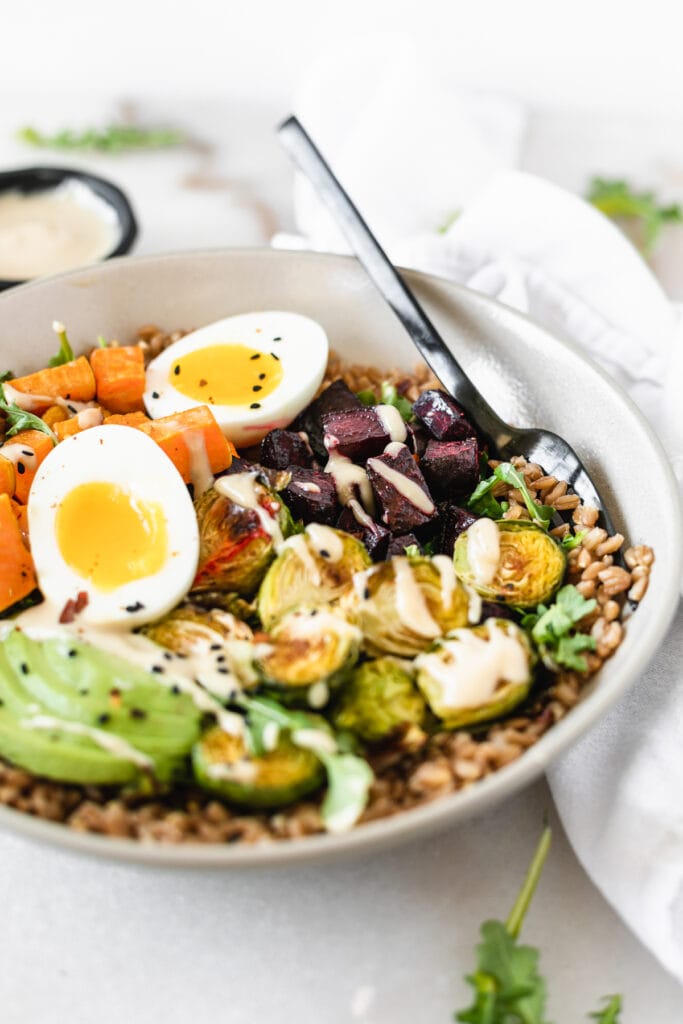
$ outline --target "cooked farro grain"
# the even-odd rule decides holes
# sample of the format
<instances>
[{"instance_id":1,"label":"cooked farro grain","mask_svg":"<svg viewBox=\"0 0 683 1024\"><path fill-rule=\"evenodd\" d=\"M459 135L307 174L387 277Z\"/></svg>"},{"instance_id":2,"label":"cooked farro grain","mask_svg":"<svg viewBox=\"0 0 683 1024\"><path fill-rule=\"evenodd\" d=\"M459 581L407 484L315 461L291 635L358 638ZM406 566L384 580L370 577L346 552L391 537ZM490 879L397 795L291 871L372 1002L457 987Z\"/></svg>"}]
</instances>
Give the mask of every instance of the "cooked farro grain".
<instances>
[{"instance_id":1,"label":"cooked farro grain","mask_svg":"<svg viewBox=\"0 0 683 1024\"><path fill-rule=\"evenodd\" d=\"M467 787L516 760L576 704L585 685L622 642L625 599L640 601L645 594L654 557L652 549L641 544L624 551L625 569L613 562L625 539L619 534L609 537L597 524L598 510L581 505L577 495L567 493L567 483L543 474L541 467L516 456L511 461L523 474L533 496L561 511L572 511L573 527L586 533L568 557L568 581L575 584L585 598L595 597L598 606L581 624L597 641L596 651L586 653L587 673L561 670L546 688L537 688L522 709L511 718L471 731L440 732L430 737L413 730L391 748L375 751L369 758L376 775L362 823L389 816ZM154 797L143 797L45 781L0 761L0 803L84 831L162 843L252 843L300 837L323 831L318 803L306 801L268 815L233 810L193 787ZM387 371L360 365L345 366L338 355L332 353L323 387L341 375L353 390L371 389L379 399L381 383L389 379L411 402L424 390L439 383L423 363L410 376L398 369ZM148 361L187 331L167 333L152 323L139 328L136 338ZM511 502L505 518L528 518L520 493L501 482L493 493ZM566 523L550 531L557 537L567 536L571 527Z\"/></svg>"}]
</instances>

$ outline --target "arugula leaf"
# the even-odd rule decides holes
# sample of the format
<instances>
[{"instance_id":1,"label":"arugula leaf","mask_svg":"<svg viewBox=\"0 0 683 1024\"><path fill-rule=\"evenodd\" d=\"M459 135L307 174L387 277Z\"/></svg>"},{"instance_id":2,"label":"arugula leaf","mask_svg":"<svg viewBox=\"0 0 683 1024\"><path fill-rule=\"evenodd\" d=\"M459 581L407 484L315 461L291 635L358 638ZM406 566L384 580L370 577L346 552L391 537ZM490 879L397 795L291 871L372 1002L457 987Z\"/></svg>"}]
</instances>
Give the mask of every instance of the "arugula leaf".
<instances>
[{"instance_id":1,"label":"arugula leaf","mask_svg":"<svg viewBox=\"0 0 683 1024\"><path fill-rule=\"evenodd\" d=\"M351 827L362 813L367 803L368 792L374 776L366 761L348 750L343 736L336 738L332 732L327 732L324 721L305 712L290 711L271 699L240 694L235 701L246 713L247 735L249 748L257 756L265 752L263 735L266 724L275 723L279 728L287 730L293 743L297 744L297 733L306 734L300 736L301 744L312 751L320 760L326 770L328 789L321 808L322 819L330 832L343 831Z\"/></svg>"},{"instance_id":2,"label":"arugula leaf","mask_svg":"<svg viewBox=\"0 0 683 1024\"><path fill-rule=\"evenodd\" d=\"M510 463L502 463L495 467L492 477L481 480L466 503L466 507L479 515L495 519L501 519L505 510L502 506L508 504L498 502L491 492L498 482L503 482L519 490L521 494L532 521L546 530L551 523L554 512L553 507L541 505L534 501L522 474Z\"/></svg>"},{"instance_id":3,"label":"arugula leaf","mask_svg":"<svg viewBox=\"0 0 683 1024\"><path fill-rule=\"evenodd\" d=\"M609 1001L603 1009L589 1014L590 1018L598 1022L598 1024L619 1024L622 1006L622 1000L620 995L611 995L613 996L603 997Z\"/></svg>"},{"instance_id":4,"label":"arugula leaf","mask_svg":"<svg viewBox=\"0 0 683 1024\"><path fill-rule=\"evenodd\" d=\"M103 335L98 335L97 339L97 343L99 348L107 348L109 344Z\"/></svg>"},{"instance_id":5,"label":"arugula leaf","mask_svg":"<svg viewBox=\"0 0 683 1024\"><path fill-rule=\"evenodd\" d=\"M590 182L586 198L598 209L611 219L631 221L635 226L641 228L643 239L642 248L645 255L650 254L663 227L668 224L681 223L683 219L683 210L679 204L661 205L653 191L636 191L626 180L595 177Z\"/></svg>"},{"instance_id":6,"label":"arugula leaf","mask_svg":"<svg viewBox=\"0 0 683 1024\"><path fill-rule=\"evenodd\" d=\"M569 533L564 537L562 538L561 543L562 548L566 551L571 551L580 545L586 535L587 531L579 531L573 534Z\"/></svg>"},{"instance_id":7,"label":"arugula leaf","mask_svg":"<svg viewBox=\"0 0 683 1024\"><path fill-rule=\"evenodd\" d=\"M20 141L37 147L64 150L91 150L103 152L121 152L126 150L153 149L167 148L184 144L188 141L185 133L177 129L157 128L143 128L135 125L117 124L110 124L101 129L93 128L83 130L65 129L53 134L46 134L32 126L23 127L17 133L17 137Z\"/></svg>"},{"instance_id":8,"label":"arugula leaf","mask_svg":"<svg viewBox=\"0 0 683 1024\"><path fill-rule=\"evenodd\" d=\"M2 383L10 381L14 378L14 374L8 370L1 374L0 375L0 383Z\"/></svg>"},{"instance_id":9,"label":"arugula leaf","mask_svg":"<svg viewBox=\"0 0 683 1024\"><path fill-rule=\"evenodd\" d=\"M574 585L566 585L558 591L554 603L548 607L542 604L538 606L537 610L524 616L521 623L522 627L530 631L533 639L538 647L545 664L552 669L562 666L580 671L586 671L587 663L581 655L582 651L595 650L596 642L592 636L577 632L573 627L596 608L595 599L585 599Z\"/></svg>"},{"instance_id":10,"label":"arugula leaf","mask_svg":"<svg viewBox=\"0 0 683 1024\"><path fill-rule=\"evenodd\" d=\"M419 546L416 544L411 544L404 547L404 551L406 556L410 559L418 558L422 557L422 555Z\"/></svg>"},{"instance_id":11,"label":"arugula leaf","mask_svg":"<svg viewBox=\"0 0 683 1024\"><path fill-rule=\"evenodd\" d=\"M52 325L53 330L58 336L60 340L60 347L57 354L47 362L49 367L57 367L73 361L75 357L73 350L69 342L64 324L58 321L54 321Z\"/></svg>"},{"instance_id":12,"label":"arugula leaf","mask_svg":"<svg viewBox=\"0 0 683 1024\"><path fill-rule=\"evenodd\" d=\"M377 401L376 397L373 391L369 389L358 391L356 394L360 401L366 407L374 406Z\"/></svg>"},{"instance_id":13,"label":"arugula leaf","mask_svg":"<svg viewBox=\"0 0 683 1024\"><path fill-rule=\"evenodd\" d=\"M17 404L7 402L2 384L0 382L0 410L4 415L8 423L9 428L4 435L9 438L24 430L32 429L41 431L49 435L55 445L57 441L57 437L47 424L43 420L31 413L21 409Z\"/></svg>"},{"instance_id":14,"label":"arugula leaf","mask_svg":"<svg viewBox=\"0 0 683 1024\"><path fill-rule=\"evenodd\" d=\"M399 394L395 386L387 381L383 381L381 387L381 395L380 400L382 404L393 406L398 410L402 418L406 422L411 422L414 418L411 401Z\"/></svg>"}]
</instances>

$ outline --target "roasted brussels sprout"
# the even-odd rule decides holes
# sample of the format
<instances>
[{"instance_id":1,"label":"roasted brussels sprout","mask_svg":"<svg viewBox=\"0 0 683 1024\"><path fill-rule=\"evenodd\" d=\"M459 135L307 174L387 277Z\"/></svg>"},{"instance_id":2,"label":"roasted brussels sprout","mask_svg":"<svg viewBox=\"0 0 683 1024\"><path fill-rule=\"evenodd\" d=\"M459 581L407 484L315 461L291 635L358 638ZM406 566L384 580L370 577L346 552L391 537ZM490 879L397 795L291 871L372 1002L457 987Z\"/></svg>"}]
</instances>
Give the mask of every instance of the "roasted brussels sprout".
<instances>
[{"instance_id":1,"label":"roasted brussels sprout","mask_svg":"<svg viewBox=\"0 0 683 1024\"><path fill-rule=\"evenodd\" d=\"M330 693L342 683L357 661L362 636L359 629L349 623L339 614L329 609L307 606L291 611L281 618L271 631L267 642L262 645L264 652L257 660L257 669L267 688L285 704L297 704L320 708L328 703Z\"/></svg>"},{"instance_id":2,"label":"roasted brussels sprout","mask_svg":"<svg viewBox=\"0 0 683 1024\"><path fill-rule=\"evenodd\" d=\"M221 478L215 487L205 492L195 503L200 535L200 555L198 568L192 590L198 592L215 589L231 591L249 599L254 595L275 555L275 537L286 537L293 531L291 517L286 507L276 494L255 479L253 474L239 474L250 479L249 496L259 508L245 507L220 490Z\"/></svg>"},{"instance_id":3,"label":"roasted brussels sprout","mask_svg":"<svg viewBox=\"0 0 683 1024\"><path fill-rule=\"evenodd\" d=\"M141 631L154 642L179 654L188 655L200 652L210 644L222 644L227 640L243 640L250 641L253 637L252 631L248 625L229 612L218 609L208 610L191 604L178 607L161 620L144 627Z\"/></svg>"},{"instance_id":4,"label":"roasted brussels sprout","mask_svg":"<svg viewBox=\"0 0 683 1024\"><path fill-rule=\"evenodd\" d=\"M534 655L526 633L514 623L503 619L490 619L480 626L456 630L447 637L437 641L432 651L416 657L417 682L432 710L447 728L458 728L504 716L526 698L533 680Z\"/></svg>"},{"instance_id":5,"label":"roasted brussels sprout","mask_svg":"<svg viewBox=\"0 0 683 1024\"><path fill-rule=\"evenodd\" d=\"M356 578L353 590L342 603L351 620L359 626L364 635L364 648L371 654L386 653L409 657L427 649L437 637L467 624L469 600L467 592L455 577L451 560L444 556L411 558L397 555Z\"/></svg>"},{"instance_id":6,"label":"roasted brussels sprout","mask_svg":"<svg viewBox=\"0 0 683 1024\"><path fill-rule=\"evenodd\" d=\"M334 713L334 725L341 730L348 730L369 743L385 740L404 726L422 727L426 712L425 701L409 673L393 657L383 657L363 664L356 669L343 689Z\"/></svg>"},{"instance_id":7,"label":"roasted brussels sprout","mask_svg":"<svg viewBox=\"0 0 683 1024\"><path fill-rule=\"evenodd\" d=\"M269 629L288 611L302 605L320 606L335 602L352 588L354 574L367 568L371 563L367 550L356 538L340 530L313 524L303 533L291 538L267 572L258 594L258 610L264 628Z\"/></svg>"},{"instance_id":8,"label":"roasted brussels sprout","mask_svg":"<svg viewBox=\"0 0 683 1024\"><path fill-rule=\"evenodd\" d=\"M242 737L227 733L218 728L213 728L204 735L193 749L192 760L195 777L201 787L210 791L232 804L257 809L268 809L281 807L293 802L318 788L324 780L324 770L320 761L311 750L295 746L288 737L280 735L274 748L258 756L251 756Z\"/></svg>"},{"instance_id":9,"label":"roasted brussels sprout","mask_svg":"<svg viewBox=\"0 0 683 1024\"><path fill-rule=\"evenodd\" d=\"M485 599L524 608L531 608L549 601L562 583L566 568L566 555L560 544L542 528L528 521L480 519L457 538L454 550L455 571L459 579L476 590ZM485 531L487 536L483 548L478 542Z\"/></svg>"}]
</instances>

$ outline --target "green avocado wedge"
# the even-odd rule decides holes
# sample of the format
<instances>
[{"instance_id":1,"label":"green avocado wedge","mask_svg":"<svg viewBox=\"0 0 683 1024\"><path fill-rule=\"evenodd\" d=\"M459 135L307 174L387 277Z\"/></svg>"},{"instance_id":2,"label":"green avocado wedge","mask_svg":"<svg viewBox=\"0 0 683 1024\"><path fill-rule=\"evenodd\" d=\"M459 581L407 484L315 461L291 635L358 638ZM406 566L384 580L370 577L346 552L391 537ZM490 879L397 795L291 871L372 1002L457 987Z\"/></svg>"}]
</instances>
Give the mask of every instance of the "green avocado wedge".
<instances>
[{"instance_id":1,"label":"green avocado wedge","mask_svg":"<svg viewBox=\"0 0 683 1024\"><path fill-rule=\"evenodd\" d=\"M47 778L79 784L132 784L150 775L165 784L184 772L191 749L199 736L201 715L190 698L171 686L160 683L158 677L118 657L66 636L37 642L16 628L0 644L0 755L20 767Z\"/></svg>"}]
</instances>

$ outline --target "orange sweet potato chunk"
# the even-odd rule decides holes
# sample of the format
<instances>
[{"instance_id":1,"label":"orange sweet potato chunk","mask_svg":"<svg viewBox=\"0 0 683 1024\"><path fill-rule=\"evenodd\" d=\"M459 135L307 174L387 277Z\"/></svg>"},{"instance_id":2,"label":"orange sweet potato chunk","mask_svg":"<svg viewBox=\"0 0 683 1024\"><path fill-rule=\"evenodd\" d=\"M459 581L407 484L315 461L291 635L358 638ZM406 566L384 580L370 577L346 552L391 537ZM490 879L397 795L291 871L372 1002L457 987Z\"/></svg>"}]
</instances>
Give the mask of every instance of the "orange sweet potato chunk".
<instances>
[{"instance_id":1,"label":"orange sweet potato chunk","mask_svg":"<svg viewBox=\"0 0 683 1024\"><path fill-rule=\"evenodd\" d=\"M0 611L4 611L30 594L35 588L37 583L32 558L23 542L19 524L14 512L11 500L5 493L0 498Z\"/></svg>"}]
</instances>

